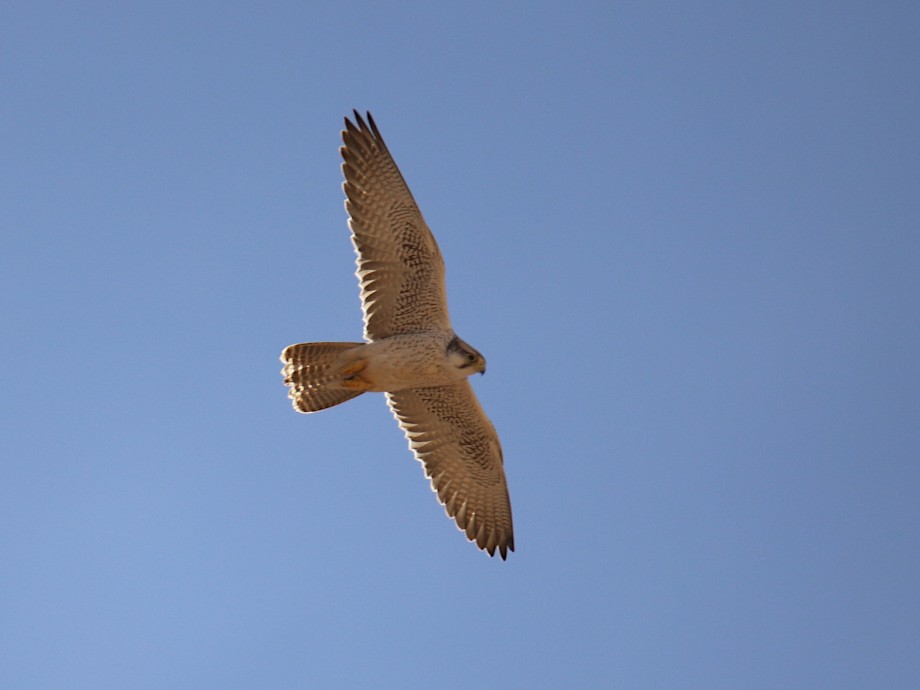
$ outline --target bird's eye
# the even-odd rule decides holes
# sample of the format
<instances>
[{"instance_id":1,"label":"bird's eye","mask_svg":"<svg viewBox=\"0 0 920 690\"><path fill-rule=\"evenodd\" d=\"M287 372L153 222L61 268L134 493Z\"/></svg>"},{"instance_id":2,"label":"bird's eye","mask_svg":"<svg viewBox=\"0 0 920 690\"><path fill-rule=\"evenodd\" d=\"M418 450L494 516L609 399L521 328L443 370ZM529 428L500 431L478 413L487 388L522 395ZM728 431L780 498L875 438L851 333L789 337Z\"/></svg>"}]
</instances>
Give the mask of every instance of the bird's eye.
<instances>
[{"instance_id":1,"label":"bird's eye","mask_svg":"<svg viewBox=\"0 0 920 690\"><path fill-rule=\"evenodd\" d=\"M468 361L471 362L471 363L476 361L476 356L473 354L468 354L467 357Z\"/></svg>"}]
</instances>

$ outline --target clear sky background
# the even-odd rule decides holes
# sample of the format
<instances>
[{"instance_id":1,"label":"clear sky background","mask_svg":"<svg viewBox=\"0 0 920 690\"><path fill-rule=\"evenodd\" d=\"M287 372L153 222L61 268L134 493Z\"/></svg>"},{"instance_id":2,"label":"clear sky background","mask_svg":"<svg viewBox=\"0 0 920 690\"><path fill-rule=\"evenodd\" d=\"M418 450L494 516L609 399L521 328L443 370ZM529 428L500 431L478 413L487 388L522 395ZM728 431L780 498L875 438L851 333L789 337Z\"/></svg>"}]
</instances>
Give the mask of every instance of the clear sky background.
<instances>
[{"instance_id":1,"label":"clear sky background","mask_svg":"<svg viewBox=\"0 0 920 690\"><path fill-rule=\"evenodd\" d=\"M907 2L360 3L4 3L0 11L0 413L0 686L7 688L564 688L915 688L920 664L920 4ZM505 562L480 554L446 518L379 394L308 417L292 412L280 374L279 352L293 341L360 339L360 311L341 188L339 132L350 108L371 109L444 251L454 326L490 363L473 385L501 434L515 517L517 551Z\"/></svg>"}]
</instances>

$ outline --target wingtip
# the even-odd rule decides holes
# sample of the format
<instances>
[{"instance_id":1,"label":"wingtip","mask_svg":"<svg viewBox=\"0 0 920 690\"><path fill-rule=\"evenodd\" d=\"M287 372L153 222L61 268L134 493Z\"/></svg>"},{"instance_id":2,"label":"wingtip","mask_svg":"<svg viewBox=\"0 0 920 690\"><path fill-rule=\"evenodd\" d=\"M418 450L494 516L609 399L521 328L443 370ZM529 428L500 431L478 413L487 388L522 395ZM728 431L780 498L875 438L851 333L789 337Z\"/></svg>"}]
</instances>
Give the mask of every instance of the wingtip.
<instances>
[{"instance_id":1,"label":"wingtip","mask_svg":"<svg viewBox=\"0 0 920 690\"><path fill-rule=\"evenodd\" d=\"M487 552L490 557L494 557L497 550L499 557L504 561L507 560L508 552L514 552L514 539L512 534L500 541L495 541L490 543L482 544L477 543L477 546L484 551Z\"/></svg>"},{"instance_id":2,"label":"wingtip","mask_svg":"<svg viewBox=\"0 0 920 690\"><path fill-rule=\"evenodd\" d=\"M373 126L374 121L370 111L366 111L364 116L357 109L353 108L352 110L353 118L353 122L347 115L344 119L347 128L350 124L353 127L357 126L358 129L364 130L368 129L368 122Z\"/></svg>"},{"instance_id":3,"label":"wingtip","mask_svg":"<svg viewBox=\"0 0 920 690\"><path fill-rule=\"evenodd\" d=\"M362 133L367 134L382 143L383 139L372 115L370 111L366 111L363 116L358 110L353 108L352 110L353 116L353 120L346 116L344 119L345 127L343 134L350 133Z\"/></svg>"},{"instance_id":4,"label":"wingtip","mask_svg":"<svg viewBox=\"0 0 920 690\"><path fill-rule=\"evenodd\" d=\"M497 552L502 561L507 561L508 553L514 551L513 542L509 542L489 547L479 547L491 557L495 556Z\"/></svg>"},{"instance_id":5,"label":"wingtip","mask_svg":"<svg viewBox=\"0 0 920 690\"><path fill-rule=\"evenodd\" d=\"M507 560L508 552L514 552L514 542L512 536L506 543L499 546L499 550L501 558L503 561Z\"/></svg>"},{"instance_id":6,"label":"wingtip","mask_svg":"<svg viewBox=\"0 0 920 690\"><path fill-rule=\"evenodd\" d=\"M375 121L370 111L367 111L366 114L368 123L372 132L377 139L382 140L382 136L381 136Z\"/></svg>"}]
</instances>

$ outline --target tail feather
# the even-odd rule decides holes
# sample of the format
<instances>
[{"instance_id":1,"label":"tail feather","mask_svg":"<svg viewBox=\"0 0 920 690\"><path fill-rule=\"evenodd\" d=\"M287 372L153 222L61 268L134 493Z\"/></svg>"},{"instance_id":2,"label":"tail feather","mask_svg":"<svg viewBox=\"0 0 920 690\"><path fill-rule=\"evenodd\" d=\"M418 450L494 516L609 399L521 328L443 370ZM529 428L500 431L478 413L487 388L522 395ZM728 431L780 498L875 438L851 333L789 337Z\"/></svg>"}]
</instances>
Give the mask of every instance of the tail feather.
<instances>
[{"instance_id":1,"label":"tail feather","mask_svg":"<svg viewBox=\"0 0 920 690\"><path fill-rule=\"evenodd\" d=\"M286 385L290 386L289 396L295 410L304 413L314 412L337 405L361 394L364 391L339 387L341 364L340 357L345 351L364 344L349 342L322 342L318 343L302 343L289 346L283 351L281 357L284 367L281 372Z\"/></svg>"}]
</instances>

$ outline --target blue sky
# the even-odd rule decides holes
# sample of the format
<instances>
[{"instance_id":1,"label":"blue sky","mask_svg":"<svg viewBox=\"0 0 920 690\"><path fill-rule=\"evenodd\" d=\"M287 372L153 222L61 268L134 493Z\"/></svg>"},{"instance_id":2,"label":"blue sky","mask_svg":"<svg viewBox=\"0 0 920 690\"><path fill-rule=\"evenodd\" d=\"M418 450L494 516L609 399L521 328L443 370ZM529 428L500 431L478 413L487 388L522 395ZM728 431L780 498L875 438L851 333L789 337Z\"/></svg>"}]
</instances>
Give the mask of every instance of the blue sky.
<instances>
[{"instance_id":1,"label":"blue sky","mask_svg":"<svg viewBox=\"0 0 920 690\"><path fill-rule=\"evenodd\" d=\"M0 382L0 462L0 686L14 688L223 688L391 687L856 688L909 687L920 674L920 324L920 9L912 3L350 3L6 3L0 11ZM381 397L369 395L314 416L293 413L280 377L278 353L293 341L359 339L360 312L341 189L339 130L351 108L371 109L446 256L453 325L490 363L474 387L501 434L514 511L517 550L505 563L476 551L443 514Z\"/></svg>"}]
</instances>

